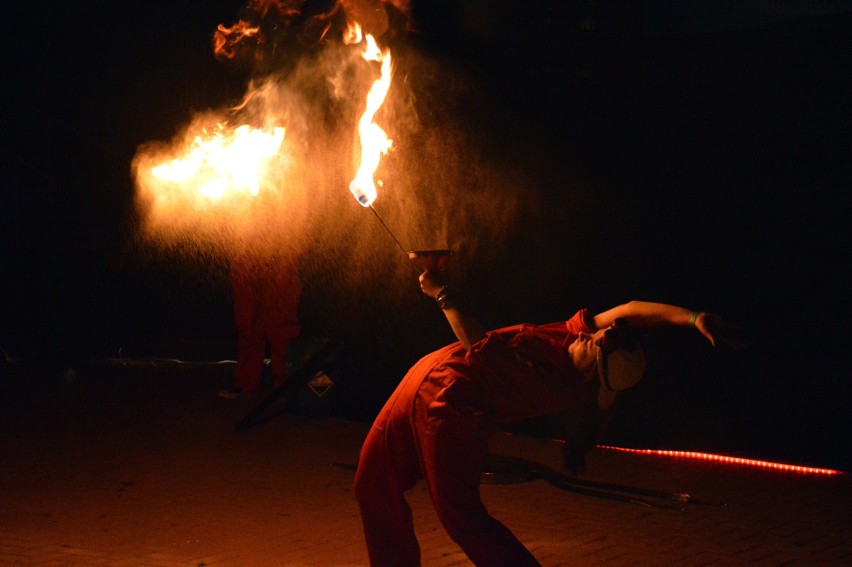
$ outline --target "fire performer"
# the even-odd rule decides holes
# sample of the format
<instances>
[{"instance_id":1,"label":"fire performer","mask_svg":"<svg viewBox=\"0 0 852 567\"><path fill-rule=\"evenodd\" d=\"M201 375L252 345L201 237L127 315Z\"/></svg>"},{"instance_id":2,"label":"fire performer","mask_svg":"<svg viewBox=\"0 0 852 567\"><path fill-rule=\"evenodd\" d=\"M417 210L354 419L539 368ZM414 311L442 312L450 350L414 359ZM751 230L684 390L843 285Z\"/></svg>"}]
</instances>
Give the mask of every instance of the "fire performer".
<instances>
[{"instance_id":1,"label":"fire performer","mask_svg":"<svg viewBox=\"0 0 852 567\"><path fill-rule=\"evenodd\" d=\"M564 322L535 326L523 324L487 332L464 310L445 284L442 271L427 271L420 275L421 290L440 305L458 341L421 358L408 372L377 417L363 445L354 485L372 566L419 566L420 550L404 493L422 477L425 481L438 516L450 536L477 566L525 566L539 563L511 531L489 514L480 498L479 483L486 456L488 436L502 425L565 411L581 412L591 405L597 412L610 406L617 392L636 384L645 372L644 352L625 329L661 326L676 326L695 329L713 344L736 345L728 339L727 327L717 315L665 304L632 301L594 315L584 308Z\"/></svg>"}]
</instances>

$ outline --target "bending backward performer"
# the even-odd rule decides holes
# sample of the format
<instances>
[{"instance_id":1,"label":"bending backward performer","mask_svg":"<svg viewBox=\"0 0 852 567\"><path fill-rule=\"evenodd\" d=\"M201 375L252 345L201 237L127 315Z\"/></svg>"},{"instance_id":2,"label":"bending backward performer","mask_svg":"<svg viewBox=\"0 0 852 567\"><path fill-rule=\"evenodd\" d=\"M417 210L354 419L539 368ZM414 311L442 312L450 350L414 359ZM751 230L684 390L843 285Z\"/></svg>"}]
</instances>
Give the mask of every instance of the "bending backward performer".
<instances>
[{"instance_id":1,"label":"bending backward performer","mask_svg":"<svg viewBox=\"0 0 852 567\"><path fill-rule=\"evenodd\" d=\"M608 407L618 390L634 385L644 373L644 355L640 347L631 343L624 329L670 325L695 328L714 345L725 341L723 323L717 316L670 305L633 301L594 315L583 309L566 321L542 326L518 325L485 333L477 322L461 311L444 285L442 273L427 271L420 276L421 291L437 300L459 341L423 357L410 369L375 420L362 448L354 485L372 566L420 566L420 550L413 526L411 512L403 495L422 477L425 481L439 518L448 533L477 566L520 567L539 563L511 532L487 512L480 498L479 483L487 451L487 437L501 425L564 411L582 411L585 405Z\"/></svg>"}]
</instances>

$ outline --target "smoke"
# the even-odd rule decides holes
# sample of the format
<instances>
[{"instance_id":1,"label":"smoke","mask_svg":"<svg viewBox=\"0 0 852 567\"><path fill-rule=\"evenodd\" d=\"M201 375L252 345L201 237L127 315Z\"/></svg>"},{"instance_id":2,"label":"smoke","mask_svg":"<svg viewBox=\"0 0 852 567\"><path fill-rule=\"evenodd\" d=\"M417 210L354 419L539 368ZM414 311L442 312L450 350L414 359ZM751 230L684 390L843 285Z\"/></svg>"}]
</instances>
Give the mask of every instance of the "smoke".
<instances>
[{"instance_id":1,"label":"smoke","mask_svg":"<svg viewBox=\"0 0 852 567\"><path fill-rule=\"evenodd\" d=\"M241 24L216 30L217 55L226 63L252 68L245 98L232 108L212 110L193 116L170 142L150 142L139 147L132 166L137 189L137 202L144 241L164 250L192 249L223 258L239 254L286 254L299 259L307 283L350 298L382 291L383 298L396 302L416 288L411 265L372 213L360 206L347 189L360 159L356 128L366 94L377 75L377 65L362 60L358 48L340 42L347 15L362 14L365 32L381 31L378 41L392 50L395 71L388 98L375 118L393 141L393 149L383 159L376 173L379 195L373 207L407 249L450 248L455 251L454 270L492 262L515 231L520 217L535 203L534 192L524 180L521 155L516 162L496 159L484 147L499 145L501 140L482 141L477 122L500 119L499 110L485 102L474 78L417 50L409 40L408 3L353 0L336 2L252 2L243 10ZM175 185L165 192L150 173L155 166L183 154L199 134L221 127L233 129L244 123L261 130L283 125L286 132L280 153L266 163L262 184L256 198L212 203Z\"/></svg>"}]
</instances>

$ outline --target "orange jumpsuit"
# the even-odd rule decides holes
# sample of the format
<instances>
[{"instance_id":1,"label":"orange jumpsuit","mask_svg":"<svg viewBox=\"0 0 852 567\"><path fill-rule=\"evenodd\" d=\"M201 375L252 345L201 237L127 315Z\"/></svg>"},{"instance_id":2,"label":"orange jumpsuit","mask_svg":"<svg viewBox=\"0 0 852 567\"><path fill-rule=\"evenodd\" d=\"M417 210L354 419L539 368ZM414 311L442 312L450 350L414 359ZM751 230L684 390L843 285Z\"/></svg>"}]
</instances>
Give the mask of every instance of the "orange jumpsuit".
<instances>
[{"instance_id":1,"label":"orange jumpsuit","mask_svg":"<svg viewBox=\"0 0 852 567\"><path fill-rule=\"evenodd\" d=\"M354 486L372 566L420 566L420 550L413 527L411 513L403 494L423 477L439 518L447 531L477 566L512 566L538 565L537 561L507 528L488 514L480 498L479 481L487 451L487 438L500 425L579 407L582 376L572 366L567 349L581 331L591 332L587 310L582 310L566 321L542 326L519 325L493 331L466 352L460 343L451 344L422 358L410 369L378 415L362 447Z\"/></svg>"},{"instance_id":2,"label":"orange jumpsuit","mask_svg":"<svg viewBox=\"0 0 852 567\"><path fill-rule=\"evenodd\" d=\"M300 335L298 309L301 293L301 285L298 272L294 263L281 256L262 262L257 259L235 258L231 261L232 296L238 345L238 358L235 374L236 385L249 394L257 391L261 384L263 363L268 342L270 357L270 369L276 386L282 385L288 377L287 363L289 355L289 343Z\"/></svg>"}]
</instances>

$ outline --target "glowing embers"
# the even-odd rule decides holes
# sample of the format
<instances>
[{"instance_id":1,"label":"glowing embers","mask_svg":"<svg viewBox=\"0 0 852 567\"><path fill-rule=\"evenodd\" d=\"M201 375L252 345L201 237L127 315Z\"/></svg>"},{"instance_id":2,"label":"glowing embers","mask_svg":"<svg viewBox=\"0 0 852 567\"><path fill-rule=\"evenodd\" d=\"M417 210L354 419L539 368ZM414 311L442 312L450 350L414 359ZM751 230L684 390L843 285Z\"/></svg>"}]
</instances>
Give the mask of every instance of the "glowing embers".
<instances>
[{"instance_id":1,"label":"glowing embers","mask_svg":"<svg viewBox=\"0 0 852 567\"><path fill-rule=\"evenodd\" d=\"M276 127L267 132L243 124L232 131L220 124L212 131L204 131L195 136L184 154L152 168L151 175L164 182L177 185L181 191L194 191L210 200L218 200L230 193L247 193L254 196L259 192L266 162L278 154L284 139L285 131L284 127Z\"/></svg>"},{"instance_id":2,"label":"glowing embers","mask_svg":"<svg viewBox=\"0 0 852 567\"><path fill-rule=\"evenodd\" d=\"M710 461L720 463L769 469L806 474L837 475L844 474L843 472L831 469L810 467L743 458L700 452L668 450L642 449L637 449L603 445L597 445L598 448L630 453L698 460Z\"/></svg>"}]
</instances>

